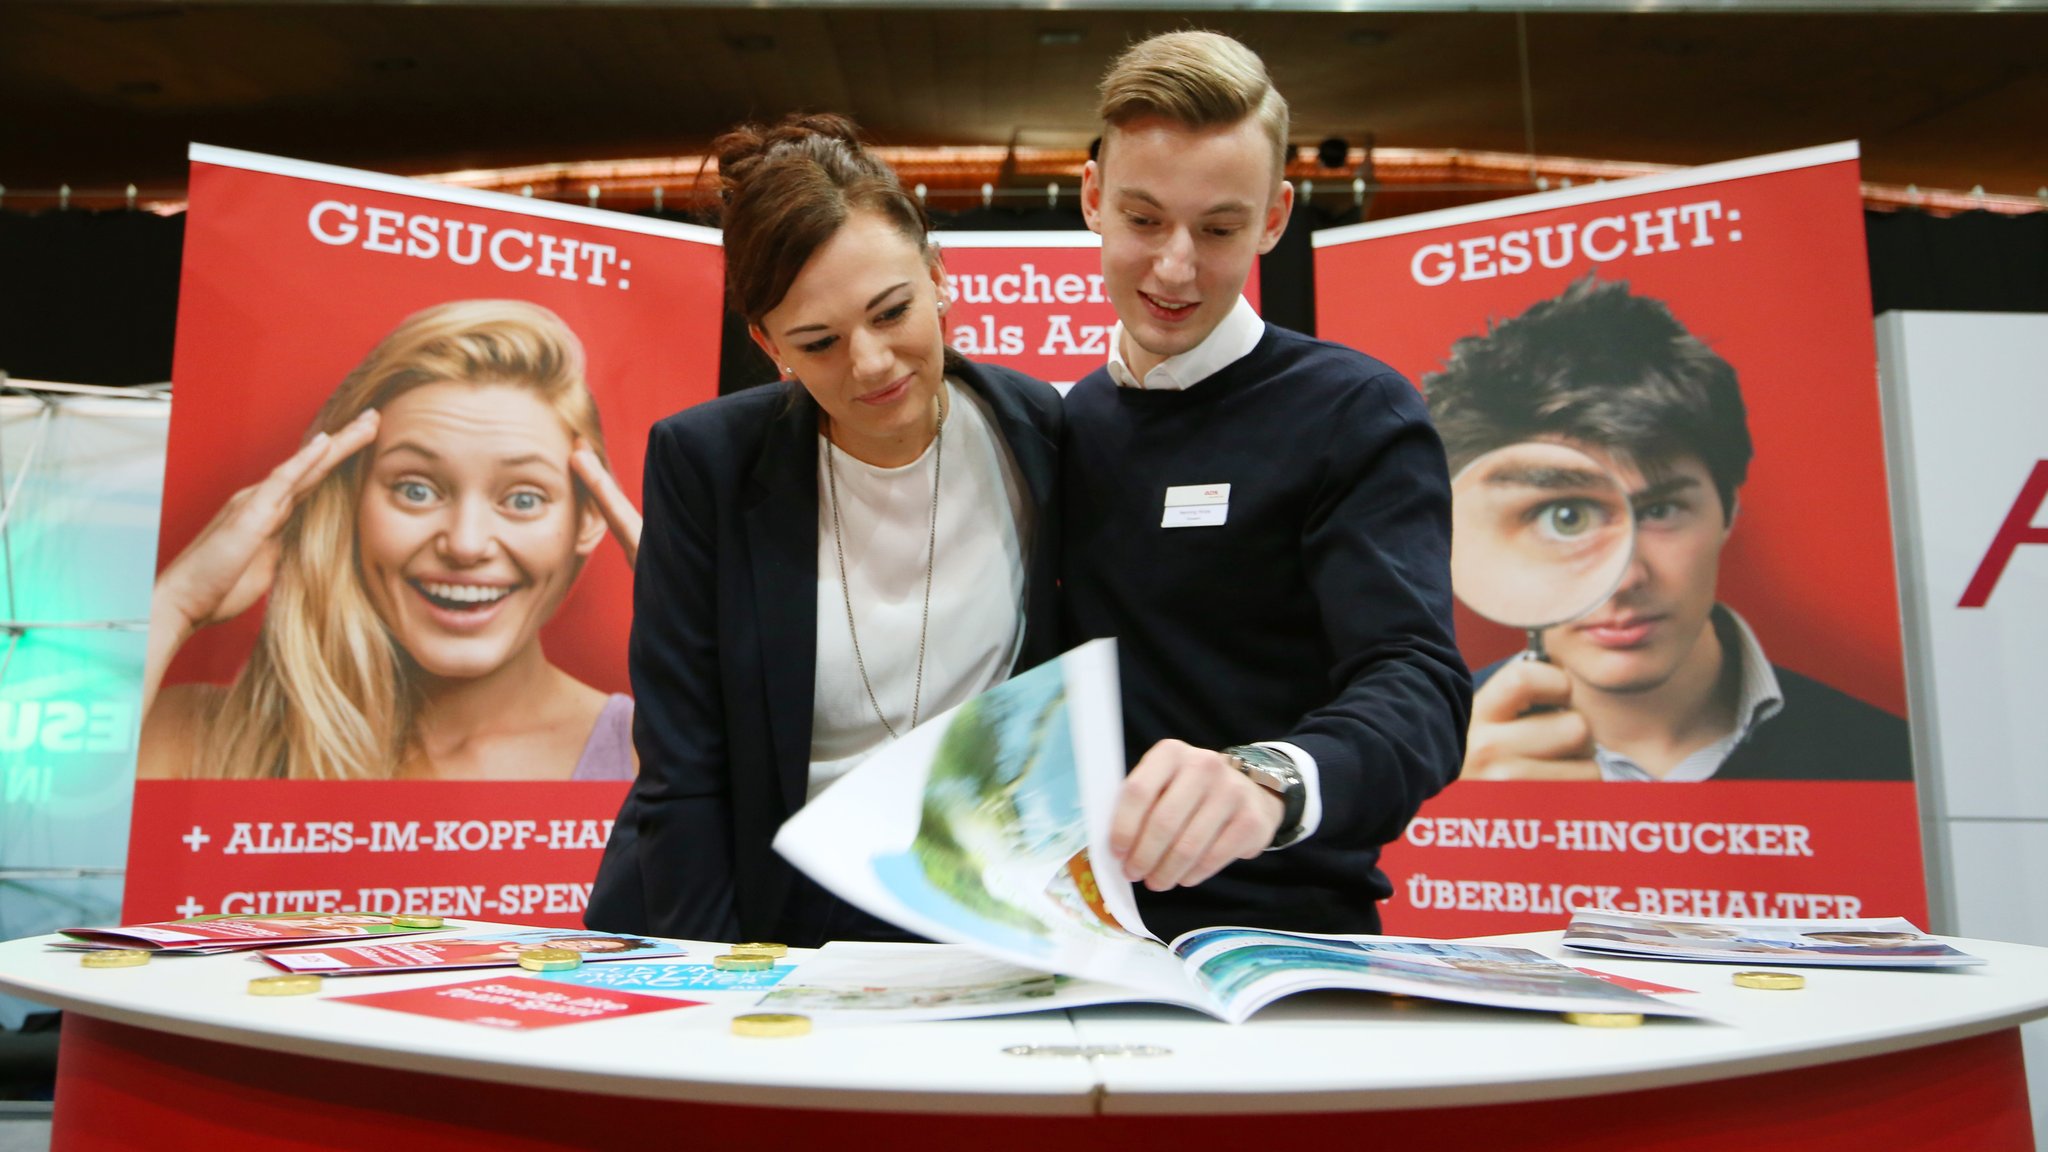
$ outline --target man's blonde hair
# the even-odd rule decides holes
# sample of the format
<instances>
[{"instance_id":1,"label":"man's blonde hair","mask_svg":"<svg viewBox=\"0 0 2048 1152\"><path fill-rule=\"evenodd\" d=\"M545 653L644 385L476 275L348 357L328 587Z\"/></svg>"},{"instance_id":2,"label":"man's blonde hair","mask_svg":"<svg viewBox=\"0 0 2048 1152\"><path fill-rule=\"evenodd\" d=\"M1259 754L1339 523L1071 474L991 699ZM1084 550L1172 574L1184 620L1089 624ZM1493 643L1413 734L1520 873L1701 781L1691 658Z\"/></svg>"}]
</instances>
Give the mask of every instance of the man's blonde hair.
<instances>
[{"instance_id":1,"label":"man's blonde hair","mask_svg":"<svg viewBox=\"0 0 2048 1152\"><path fill-rule=\"evenodd\" d=\"M1142 117L1157 116L1190 128L1234 125L1254 116L1274 147L1274 180L1284 178L1289 118L1287 103L1274 86L1259 55L1229 36L1207 31L1184 31L1157 35L1130 47L1112 64L1100 83L1099 115L1108 128L1121 128Z\"/></svg>"}]
</instances>

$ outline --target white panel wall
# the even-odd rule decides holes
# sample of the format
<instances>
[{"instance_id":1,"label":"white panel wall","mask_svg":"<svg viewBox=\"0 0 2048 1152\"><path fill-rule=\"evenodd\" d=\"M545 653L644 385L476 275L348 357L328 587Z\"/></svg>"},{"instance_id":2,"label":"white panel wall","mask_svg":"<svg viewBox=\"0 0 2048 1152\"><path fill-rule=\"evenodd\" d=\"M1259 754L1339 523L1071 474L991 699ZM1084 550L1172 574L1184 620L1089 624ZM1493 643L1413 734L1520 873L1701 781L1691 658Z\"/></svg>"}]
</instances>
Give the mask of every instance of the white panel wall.
<instances>
[{"instance_id":1,"label":"white panel wall","mask_svg":"<svg viewBox=\"0 0 2048 1152\"><path fill-rule=\"evenodd\" d=\"M1963 818L1949 821L1949 855L1955 883L1957 931L1967 935L1993 938L2048 947L2048 820L1980 820ZM2023 1028L2037 1146L2048 1148L2048 1021L2038 1021Z\"/></svg>"},{"instance_id":2,"label":"white panel wall","mask_svg":"<svg viewBox=\"0 0 2048 1152\"><path fill-rule=\"evenodd\" d=\"M0 940L82 924L118 918L132 793L145 632L137 630L30 626L8 654L8 637L0 634ZM0 539L0 619L44 625L143 620L149 615L170 403L164 398L48 394L0 396L0 483L12 502ZM25 1013L42 1008L0 996L0 1027L18 1027Z\"/></svg>"},{"instance_id":3,"label":"white panel wall","mask_svg":"<svg viewBox=\"0 0 2048 1152\"><path fill-rule=\"evenodd\" d=\"M1935 930L2048 946L2048 544L2020 545L1983 607L1958 605L2038 461L2048 460L2048 315L1891 313L1879 318L1878 330L1914 737ZM2048 1021L2025 1029L2037 1141L2048 1148ZM2048 527L2048 512L2029 509L2032 525Z\"/></svg>"}]
</instances>

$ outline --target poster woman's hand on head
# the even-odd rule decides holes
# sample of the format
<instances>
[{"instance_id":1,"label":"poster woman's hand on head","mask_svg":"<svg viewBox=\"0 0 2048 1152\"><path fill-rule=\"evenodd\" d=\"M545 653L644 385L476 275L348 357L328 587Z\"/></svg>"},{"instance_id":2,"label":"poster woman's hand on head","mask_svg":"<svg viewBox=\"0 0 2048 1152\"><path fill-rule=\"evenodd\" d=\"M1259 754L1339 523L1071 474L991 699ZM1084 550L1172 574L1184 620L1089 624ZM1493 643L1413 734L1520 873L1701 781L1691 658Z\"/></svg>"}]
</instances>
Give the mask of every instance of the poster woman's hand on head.
<instances>
[{"instance_id":1,"label":"poster woman's hand on head","mask_svg":"<svg viewBox=\"0 0 2048 1152\"><path fill-rule=\"evenodd\" d=\"M180 647L197 629L237 617L269 592L276 570L282 529L302 498L335 468L374 441L379 425L378 412L371 408L331 435L319 432L259 482L237 492L160 575L154 588L142 710L146 716L168 667Z\"/></svg>"},{"instance_id":2,"label":"poster woman's hand on head","mask_svg":"<svg viewBox=\"0 0 2048 1152\"><path fill-rule=\"evenodd\" d=\"M623 549L629 569L636 566L643 517L606 467L596 452L579 436L570 459L572 468L577 478L590 492L612 535Z\"/></svg>"}]
</instances>

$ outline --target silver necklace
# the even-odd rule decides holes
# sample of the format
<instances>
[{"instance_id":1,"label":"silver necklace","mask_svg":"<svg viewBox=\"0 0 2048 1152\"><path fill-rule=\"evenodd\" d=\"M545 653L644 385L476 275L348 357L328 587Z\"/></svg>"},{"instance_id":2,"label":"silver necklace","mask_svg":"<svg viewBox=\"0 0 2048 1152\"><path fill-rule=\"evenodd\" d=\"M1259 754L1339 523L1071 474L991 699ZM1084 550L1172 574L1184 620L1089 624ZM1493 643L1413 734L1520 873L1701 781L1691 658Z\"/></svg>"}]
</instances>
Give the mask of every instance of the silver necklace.
<instances>
[{"instance_id":1,"label":"silver necklace","mask_svg":"<svg viewBox=\"0 0 2048 1152\"><path fill-rule=\"evenodd\" d=\"M836 446L827 435L827 469L835 548L847 621L858 671L872 707L891 739L898 738L898 733L882 710L865 666L858 638L845 563L839 500L836 485ZM924 669L933 571L935 567L936 529L943 458L943 432L946 416L946 406L941 399L934 439L934 479L930 513L927 568L915 677L913 706L908 727L915 728L920 717L922 678Z\"/></svg>"}]
</instances>

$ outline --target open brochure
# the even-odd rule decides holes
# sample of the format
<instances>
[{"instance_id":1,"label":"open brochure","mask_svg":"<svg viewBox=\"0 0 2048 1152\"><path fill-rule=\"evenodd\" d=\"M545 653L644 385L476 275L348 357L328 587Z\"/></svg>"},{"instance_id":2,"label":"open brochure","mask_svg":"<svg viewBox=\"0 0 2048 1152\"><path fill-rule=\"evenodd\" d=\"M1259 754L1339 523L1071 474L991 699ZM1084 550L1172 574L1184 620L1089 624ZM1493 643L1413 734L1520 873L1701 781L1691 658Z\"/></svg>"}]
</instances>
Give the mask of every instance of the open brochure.
<instances>
[{"instance_id":1,"label":"open brochure","mask_svg":"<svg viewBox=\"0 0 2048 1152\"><path fill-rule=\"evenodd\" d=\"M482 935L384 943L266 950L261 959L288 972L343 976L399 971L441 970L518 965L521 953L538 949L569 949L580 953L584 961L672 958L687 955L689 950L670 942L638 936L567 929L513 929Z\"/></svg>"},{"instance_id":2,"label":"open brochure","mask_svg":"<svg viewBox=\"0 0 2048 1152\"><path fill-rule=\"evenodd\" d=\"M1215 928L1189 933L1175 942L1174 954L1180 958L1180 980L1136 988L1020 966L955 945L833 942L799 966L786 984L767 993L759 1003L764 1010L908 1021L949 1019L1132 1002L1166 1003L1195 1009L1236 1024L1271 1002L1300 991L1344 989L1427 997L1495 1007L1571 1012L1695 1015L1693 1011L1569 967L1525 949L1386 937L1311 936L1243 928Z\"/></svg>"},{"instance_id":3,"label":"open brochure","mask_svg":"<svg viewBox=\"0 0 2048 1152\"><path fill-rule=\"evenodd\" d=\"M309 912L256 915L206 915L181 920L115 927L62 929L60 933L72 939L55 947L80 950L139 949L168 954L204 954L267 948L324 941L413 935L436 930L396 926L390 915L352 912L326 913Z\"/></svg>"},{"instance_id":4,"label":"open brochure","mask_svg":"<svg viewBox=\"0 0 2048 1152\"><path fill-rule=\"evenodd\" d=\"M841 898L910 931L1022 969L1093 984L1085 1001L1145 1000L1184 1005L1235 1023L1291 992L1335 988L1393 992L1502 1007L1689 1015L1696 1012L1589 976L1526 950L1365 936L1314 936L1221 926L1185 934L1167 948L1145 929L1131 889L1109 851L1110 823L1124 771L1114 642L1098 639L999 686L905 733L802 808L780 831L774 845L792 863ZM777 990L770 1001L819 1008L839 989L842 1009L891 986L886 958L876 952L864 961L878 970L869 979L835 983L801 972L802 986ZM957 1007L972 1007L973 985L1026 978L991 970L949 985L929 975ZM1058 997L1037 996L1039 1007L1065 1007Z\"/></svg>"},{"instance_id":5,"label":"open brochure","mask_svg":"<svg viewBox=\"0 0 2048 1152\"><path fill-rule=\"evenodd\" d=\"M1966 966L1985 963L1983 958L1964 953L1924 933L1905 919L1814 919L1674 918L1599 910L1575 912L1563 938L1564 945L1584 951L1652 958L1713 962L1807 966L1906 967Z\"/></svg>"}]
</instances>

